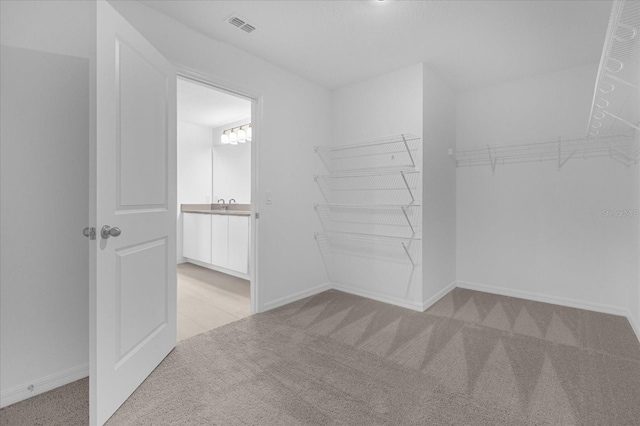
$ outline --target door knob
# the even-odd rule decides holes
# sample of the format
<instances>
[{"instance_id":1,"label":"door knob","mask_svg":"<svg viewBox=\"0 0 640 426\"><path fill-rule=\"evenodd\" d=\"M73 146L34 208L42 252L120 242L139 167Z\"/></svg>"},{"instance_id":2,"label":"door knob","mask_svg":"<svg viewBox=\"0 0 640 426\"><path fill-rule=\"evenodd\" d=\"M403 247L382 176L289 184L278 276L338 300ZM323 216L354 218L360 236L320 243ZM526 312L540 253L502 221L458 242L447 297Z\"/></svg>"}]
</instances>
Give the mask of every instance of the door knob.
<instances>
[{"instance_id":1,"label":"door knob","mask_svg":"<svg viewBox=\"0 0 640 426\"><path fill-rule=\"evenodd\" d=\"M106 225L101 228L101 235L103 239L107 239L113 236L113 237L117 237L121 234L121 230L117 227L113 227L113 228L107 225Z\"/></svg>"}]
</instances>

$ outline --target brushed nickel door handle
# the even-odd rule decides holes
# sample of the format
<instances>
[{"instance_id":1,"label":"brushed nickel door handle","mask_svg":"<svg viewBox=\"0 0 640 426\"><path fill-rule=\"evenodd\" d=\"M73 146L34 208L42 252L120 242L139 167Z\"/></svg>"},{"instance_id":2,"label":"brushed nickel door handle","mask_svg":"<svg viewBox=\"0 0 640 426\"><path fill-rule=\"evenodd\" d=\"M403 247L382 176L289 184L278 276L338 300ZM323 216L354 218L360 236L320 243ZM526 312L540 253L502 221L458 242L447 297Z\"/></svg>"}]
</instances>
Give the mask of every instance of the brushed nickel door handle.
<instances>
[{"instance_id":1,"label":"brushed nickel door handle","mask_svg":"<svg viewBox=\"0 0 640 426\"><path fill-rule=\"evenodd\" d=\"M121 230L117 227L111 227L107 225L106 225L101 228L101 235L103 239L107 239L111 237L117 237L121 234Z\"/></svg>"}]
</instances>

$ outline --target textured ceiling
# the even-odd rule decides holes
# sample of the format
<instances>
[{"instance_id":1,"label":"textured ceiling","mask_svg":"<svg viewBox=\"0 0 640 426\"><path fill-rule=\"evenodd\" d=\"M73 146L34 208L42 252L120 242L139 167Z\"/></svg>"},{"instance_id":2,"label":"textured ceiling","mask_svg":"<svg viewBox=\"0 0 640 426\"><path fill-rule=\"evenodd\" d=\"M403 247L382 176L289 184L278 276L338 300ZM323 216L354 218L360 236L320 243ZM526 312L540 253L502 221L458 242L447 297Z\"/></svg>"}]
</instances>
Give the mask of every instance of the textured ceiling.
<instances>
[{"instance_id":1,"label":"textured ceiling","mask_svg":"<svg viewBox=\"0 0 640 426\"><path fill-rule=\"evenodd\" d=\"M339 87L421 62L427 63L456 89L464 90L598 61L602 49L611 3L607 1L273 1L192 1L148 0L143 3L213 38L230 44L331 89ZM226 19L236 12L258 29L249 35L230 25Z\"/></svg>"}]
</instances>

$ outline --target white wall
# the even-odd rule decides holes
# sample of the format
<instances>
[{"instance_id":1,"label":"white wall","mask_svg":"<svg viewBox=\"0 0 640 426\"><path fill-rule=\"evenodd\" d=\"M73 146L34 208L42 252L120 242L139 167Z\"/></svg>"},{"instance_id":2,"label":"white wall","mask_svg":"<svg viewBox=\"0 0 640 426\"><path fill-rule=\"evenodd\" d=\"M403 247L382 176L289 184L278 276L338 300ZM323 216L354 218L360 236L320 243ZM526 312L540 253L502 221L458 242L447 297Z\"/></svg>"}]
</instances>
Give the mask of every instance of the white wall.
<instances>
[{"instance_id":1,"label":"white wall","mask_svg":"<svg viewBox=\"0 0 640 426\"><path fill-rule=\"evenodd\" d=\"M421 136L423 132L423 65L419 64L414 66L338 89L332 92L332 144L337 145L368 139L408 133ZM372 253L372 259L360 260L350 257L341 264L345 256L336 256L334 265L336 277L347 276L349 272L353 272L350 280L339 284L338 288L352 292L417 308L422 305L422 268L418 265L412 277L408 276L411 271L411 265L395 265L376 260L376 254ZM416 194L416 204L421 202L422 190L420 186ZM421 169L421 153L416 158L417 168ZM379 250L372 246L371 251ZM360 264L371 261L371 264ZM319 196L317 202L323 199Z\"/></svg>"},{"instance_id":2,"label":"white wall","mask_svg":"<svg viewBox=\"0 0 640 426\"><path fill-rule=\"evenodd\" d=\"M212 161L211 163L213 129L206 127L188 123L178 122L177 129L177 181L178 194L177 242L177 262L183 262L182 246L183 238L183 215L180 210L181 204L208 204L212 202Z\"/></svg>"},{"instance_id":3,"label":"white wall","mask_svg":"<svg viewBox=\"0 0 640 426\"><path fill-rule=\"evenodd\" d=\"M456 93L425 65L424 69L423 126L423 139L424 143L423 164L423 295L422 301L425 308L434 303L455 285L456 277L456 169L448 154L449 148L455 148L456 140Z\"/></svg>"},{"instance_id":4,"label":"white wall","mask_svg":"<svg viewBox=\"0 0 640 426\"><path fill-rule=\"evenodd\" d=\"M614 218L602 215L604 209L638 209L638 166L628 168L607 158L586 160L572 159L559 172L555 162L498 165L494 176L489 168L459 168L457 172L457 277L459 281L477 283L502 292L576 304L580 306L622 313L630 306L627 300L633 287L638 285L638 217ZM457 148L464 148L581 135L585 133L598 64L594 64L458 94L457 115Z\"/></svg>"},{"instance_id":5,"label":"white wall","mask_svg":"<svg viewBox=\"0 0 640 426\"><path fill-rule=\"evenodd\" d=\"M640 341L640 258L636 259L637 265L637 273L635 283L629 288L628 305L630 316L630 320L638 338ZM635 167L636 171L635 180L637 184L637 197L640 198L640 167ZM637 226L637 234L636 249L639 254L640 252L640 226ZM636 131L636 139L640 144L640 131ZM640 103L640 95L639 93L638 103Z\"/></svg>"},{"instance_id":6,"label":"white wall","mask_svg":"<svg viewBox=\"0 0 640 426\"><path fill-rule=\"evenodd\" d=\"M88 223L88 218L89 56L89 2L63 1L1 1L0 6L0 42L1 46L0 75L1 128L0 148L0 405L4 406L88 375L89 305L88 240L80 233ZM26 389L33 383L33 392Z\"/></svg>"},{"instance_id":7,"label":"white wall","mask_svg":"<svg viewBox=\"0 0 640 426\"><path fill-rule=\"evenodd\" d=\"M314 171L319 165L312 146L326 143L330 136L330 105L329 92L321 87L231 46L211 39L191 30L182 24L137 2L114 2L113 6L121 13L153 44L171 60L214 77L220 84L257 93L262 97L261 127L252 147L257 148L259 173L258 182L259 200L254 200L260 213L258 266L259 282L258 299L259 309L270 308L307 293L319 290L327 279L313 235L318 226L318 220L311 206L319 194L313 180ZM273 193L273 205L265 204L264 195L267 190Z\"/></svg>"},{"instance_id":8,"label":"white wall","mask_svg":"<svg viewBox=\"0 0 640 426\"><path fill-rule=\"evenodd\" d=\"M0 5L0 33L3 45L23 48L64 55L88 58L91 50L91 40L89 36L91 29L91 21L89 17L91 7L88 1L64 0L31 0L27 1L17 0L1 0Z\"/></svg>"},{"instance_id":9,"label":"white wall","mask_svg":"<svg viewBox=\"0 0 640 426\"><path fill-rule=\"evenodd\" d=\"M89 301L88 239L82 236L81 230L88 225L88 208L89 66L88 59L11 47L2 45L0 62L1 141L0 279L0 377L2 406L85 376L88 372L89 314ZM31 383L36 387L32 393L26 389Z\"/></svg>"},{"instance_id":10,"label":"white wall","mask_svg":"<svg viewBox=\"0 0 640 426\"><path fill-rule=\"evenodd\" d=\"M237 203L244 204L251 204L251 150L252 142L246 142L242 144L233 145L229 144L223 145L219 142L223 131L227 129L251 122L251 117L246 117L248 118L213 129L213 185L213 202L217 202L218 199L224 199L227 203L232 197Z\"/></svg>"}]
</instances>

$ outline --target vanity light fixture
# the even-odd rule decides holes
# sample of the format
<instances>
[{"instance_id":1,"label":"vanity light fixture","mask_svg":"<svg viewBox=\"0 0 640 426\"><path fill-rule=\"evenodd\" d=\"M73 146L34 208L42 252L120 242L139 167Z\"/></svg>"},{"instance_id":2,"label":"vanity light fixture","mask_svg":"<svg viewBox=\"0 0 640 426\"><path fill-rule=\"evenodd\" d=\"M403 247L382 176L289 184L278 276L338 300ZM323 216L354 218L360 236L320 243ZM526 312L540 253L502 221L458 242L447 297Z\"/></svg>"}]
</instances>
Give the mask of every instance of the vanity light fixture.
<instances>
[{"instance_id":1,"label":"vanity light fixture","mask_svg":"<svg viewBox=\"0 0 640 426\"><path fill-rule=\"evenodd\" d=\"M247 142L251 142L252 138L252 127L251 123L248 123L228 129L224 130L221 136L221 144L229 144L234 145L243 144Z\"/></svg>"}]
</instances>

